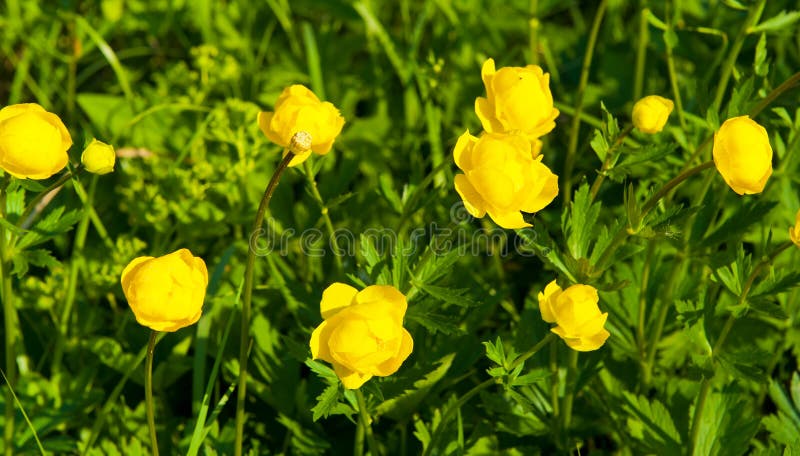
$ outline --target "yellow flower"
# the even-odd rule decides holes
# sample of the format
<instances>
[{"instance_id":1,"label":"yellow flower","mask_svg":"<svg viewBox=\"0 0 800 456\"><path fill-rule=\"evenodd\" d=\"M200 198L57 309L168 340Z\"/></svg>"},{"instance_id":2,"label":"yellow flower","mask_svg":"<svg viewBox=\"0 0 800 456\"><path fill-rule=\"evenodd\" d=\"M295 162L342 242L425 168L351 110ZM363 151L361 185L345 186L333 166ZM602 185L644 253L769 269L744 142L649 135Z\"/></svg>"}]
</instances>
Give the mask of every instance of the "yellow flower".
<instances>
[{"instance_id":1,"label":"yellow flower","mask_svg":"<svg viewBox=\"0 0 800 456\"><path fill-rule=\"evenodd\" d=\"M82 163L88 172L100 175L106 174L112 172L114 168L116 156L113 146L102 142L94 138L83 152L81 158Z\"/></svg>"},{"instance_id":2,"label":"yellow flower","mask_svg":"<svg viewBox=\"0 0 800 456\"><path fill-rule=\"evenodd\" d=\"M313 331L310 341L312 357L331 363L346 389L357 389L373 376L387 376L396 372L413 349L413 338L403 326L403 320L407 307L406 297L392 286L372 285L360 291L344 283L333 283L323 293L320 307L324 321Z\"/></svg>"},{"instance_id":3,"label":"yellow flower","mask_svg":"<svg viewBox=\"0 0 800 456\"><path fill-rule=\"evenodd\" d=\"M274 112L259 112L258 117L258 123L259 127L269 140L285 148L290 146L293 136L299 132L304 132L311 136L311 149L300 153L290 162L289 166L295 166L301 164L314 152L322 156L329 152L336 138L340 133L345 122L338 109L332 104L328 102L321 102L313 92L301 85L293 85L283 90L276 103Z\"/></svg>"},{"instance_id":4,"label":"yellow flower","mask_svg":"<svg viewBox=\"0 0 800 456\"><path fill-rule=\"evenodd\" d=\"M661 132L666 123L668 118L674 107L673 101L663 97L655 95L651 95L643 98L636 102L632 111L632 120L633 124L636 128L644 133L653 134Z\"/></svg>"},{"instance_id":5,"label":"yellow flower","mask_svg":"<svg viewBox=\"0 0 800 456\"><path fill-rule=\"evenodd\" d=\"M72 140L68 131L59 117L35 103L10 105L0 110L0 168L17 178L46 179L63 169L68 161L67 151L72 144Z\"/></svg>"},{"instance_id":6,"label":"yellow flower","mask_svg":"<svg viewBox=\"0 0 800 456\"><path fill-rule=\"evenodd\" d=\"M482 66L482 77L486 90L487 98L480 97L475 100L475 111L486 132L495 133L517 131L523 134L531 142L551 131L555 126L555 120L560 113L553 105L553 99L549 86L549 74L543 72L541 67L534 65L523 67L504 67L496 72L494 59L489 58Z\"/></svg>"},{"instance_id":7,"label":"yellow flower","mask_svg":"<svg viewBox=\"0 0 800 456\"><path fill-rule=\"evenodd\" d=\"M727 184L739 195L748 194L756 194L762 192L768 179L772 173L772 150L766 130L760 125L747 116L741 116L726 120L714 135L713 152L713 159L717 169Z\"/></svg>"},{"instance_id":8,"label":"yellow flower","mask_svg":"<svg viewBox=\"0 0 800 456\"><path fill-rule=\"evenodd\" d=\"M464 173L455 176L455 188L461 197L468 212L475 217L482 218L486 213L501 227L511 229L532 226L523 220L522 212L537 212L549 204L558 195L558 177L545 165L540 161L542 157L532 150L532 145L524 136L517 134L498 134L486 133L479 138L474 137L467 131L458 140L454 150L455 163Z\"/></svg>"},{"instance_id":9,"label":"yellow flower","mask_svg":"<svg viewBox=\"0 0 800 456\"><path fill-rule=\"evenodd\" d=\"M800 247L800 210L798 210L794 227L790 227L789 230L790 238L794 244Z\"/></svg>"},{"instance_id":10,"label":"yellow flower","mask_svg":"<svg viewBox=\"0 0 800 456\"><path fill-rule=\"evenodd\" d=\"M540 312L544 321L558 325L550 330L563 339L568 346L577 351L591 351L596 350L602 346L610 335L604 327L608 314L601 312L598 306L599 297L596 289L592 286L580 284L573 285L562 291L554 279L538 296Z\"/></svg>"},{"instance_id":11,"label":"yellow flower","mask_svg":"<svg viewBox=\"0 0 800 456\"><path fill-rule=\"evenodd\" d=\"M139 323L156 331L172 332L195 323L200 318L208 280L208 275L205 263L201 258L193 256L189 250L182 249L160 257L139 257L131 261L122 272L121 283L126 298Z\"/></svg>"}]
</instances>

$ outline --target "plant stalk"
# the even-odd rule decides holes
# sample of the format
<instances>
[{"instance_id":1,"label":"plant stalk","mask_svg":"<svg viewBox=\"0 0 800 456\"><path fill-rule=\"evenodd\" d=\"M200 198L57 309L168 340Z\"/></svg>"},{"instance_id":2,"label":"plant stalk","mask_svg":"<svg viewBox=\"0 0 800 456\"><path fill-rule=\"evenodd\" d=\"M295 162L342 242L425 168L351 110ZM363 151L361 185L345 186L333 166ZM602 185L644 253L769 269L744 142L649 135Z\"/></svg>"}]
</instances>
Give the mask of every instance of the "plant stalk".
<instances>
[{"instance_id":1,"label":"plant stalk","mask_svg":"<svg viewBox=\"0 0 800 456\"><path fill-rule=\"evenodd\" d=\"M239 371L235 428L235 456L242 456L243 432L245 417L245 409L247 368L250 340L250 318L254 276L255 258L256 254L254 246L248 244L248 254L245 272L244 291L241 314L241 328L239 362ZM283 173L295 155L291 150L287 150L285 155L275 170L266 188L258 208L251 232L251 237L259 235L263 225L263 220L276 187Z\"/></svg>"},{"instance_id":2,"label":"plant stalk","mask_svg":"<svg viewBox=\"0 0 800 456\"><path fill-rule=\"evenodd\" d=\"M159 455L154 415L154 407L152 389L152 372L154 353L158 331L153 330L150 334L147 351L145 369L145 384L146 406L146 411L152 451L153 456Z\"/></svg>"}]
</instances>

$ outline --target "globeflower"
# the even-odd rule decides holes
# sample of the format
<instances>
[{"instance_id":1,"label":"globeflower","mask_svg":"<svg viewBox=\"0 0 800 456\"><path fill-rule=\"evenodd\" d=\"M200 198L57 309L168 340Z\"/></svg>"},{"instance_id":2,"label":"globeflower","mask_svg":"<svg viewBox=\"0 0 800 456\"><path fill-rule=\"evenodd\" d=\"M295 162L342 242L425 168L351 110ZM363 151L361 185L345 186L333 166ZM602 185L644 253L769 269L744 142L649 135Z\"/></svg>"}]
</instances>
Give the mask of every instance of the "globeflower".
<instances>
[{"instance_id":1,"label":"globeflower","mask_svg":"<svg viewBox=\"0 0 800 456\"><path fill-rule=\"evenodd\" d=\"M23 179L46 179L57 173L68 164L68 150L72 144L71 136L60 118L55 114L48 112L40 105L34 103L10 105L0 109L0 168L15 177Z\"/></svg>"},{"instance_id":2,"label":"globeflower","mask_svg":"<svg viewBox=\"0 0 800 456\"><path fill-rule=\"evenodd\" d=\"M94 138L83 152L81 158L82 163L88 172L99 175L108 174L114 170L116 155L113 146L102 142Z\"/></svg>"},{"instance_id":3,"label":"globeflower","mask_svg":"<svg viewBox=\"0 0 800 456\"><path fill-rule=\"evenodd\" d=\"M796 215L795 225L789 228L790 239L796 246L800 247L800 211L799 209Z\"/></svg>"},{"instance_id":4,"label":"globeflower","mask_svg":"<svg viewBox=\"0 0 800 456\"><path fill-rule=\"evenodd\" d=\"M479 219L488 213L493 221L503 228L512 229L532 226L523 220L522 212L536 212L547 206L558 195L558 177L545 165L541 162L542 156L537 154L526 137L520 134L506 134L486 133L479 138L474 137L467 130L458 140L454 150L455 163L464 173L455 176L455 188L461 197L468 212Z\"/></svg>"},{"instance_id":5,"label":"globeflower","mask_svg":"<svg viewBox=\"0 0 800 456\"><path fill-rule=\"evenodd\" d=\"M260 130L271 141L288 150L296 133L305 132L310 138L311 142L310 149L292 151L297 155L290 161L289 166L297 166L306 160L312 152L322 155L328 154L336 138L340 133L345 122L338 109L332 104L328 102L321 102L313 92L304 86L300 85L293 85L283 90L276 103L273 112L260 112L257 119Z\"/></svg>"},{"instance_id":6,"label":"globeflower","mask_svg":"<svg viewBox=\"0 0 800 456\"><path fill-rule=\"evenodd\" d=\"M376 285L369 286L360 291L348 285L336 282L324 290L320 305L323 322L311 333L310 346L313 359L320 359L332 364L335 371L346 389L357 389L374 376L388 376L396 372L413 350L413 338L403 326L403 320L407 307L406 297L392 286Z\"/></svg>"},{"instance_id":7,"label":"globeflower","mask_svg":"<svg viewBox=\"0 0 800 456\"><path fill-rule=\"evenodd\" d=\"M542 68L536 65L529 65L525 67L506 67L496 70L494 59L488 58L483 65L481 75L485 86L487 98L480 97L475 100L475 111L485 131L491 133L518 131L533 143L540 137L550 132L555 126L555 121L560 111L554 107L552 95L549 86L549 74L543 72Z\"/></svg>"},{"instance_id":8,"label":"globeflower","mask_svg":"<svg viewBox=\"0 0 800 456\"><path fill-rule=\"evenodd\" d=\"M546 286L544 291L538 294L539 306L542 318L546 322L558 325L550 330L561 337L568 346L577 351L591 351L596 350L602 346L611 334L603 328L609 314L601 312L598 306L599 297L596 289L592 286L580 284L572 285L563 291L554 280Z\"/></svg>"},{"instance_id":9,"label":"globeflower","mask_svg":"<svg viewBox=\"0 0 800 456\"><path fill-rule=\"evenodd\" d=\"M655 95L651 95L643 98L635 103L632 112L632 120L633 124L636 128L644 133L653 134L660 132L666 124L668 118L674 107L673 101L663 97Z\"/></svg>"},{"instance_id":10,"label":"globeflower","mask_svg":"<svg viewBox=\"0 0 800 456\"><path fill-rule=\"evenodd\" d=\"M121 282L124 294L136 318L137 322L156 331L172 332L197 322L201 315L208 279L207 269L203 260L186 249L181 249L175 252L159 257L142 256L132 260L124 269L121 276Z\"/></svg>"},{"instance_id":11,"label":"globeflower","mask_svg":"<svg viewBox=\"0 0 800 456\"><path fill-rule=\"evenodd\" d=\"M740 116L726 120L714 135L713 149L712 153L715 166L729 187L739 195L748 194L756 194L762 192L768 179L772 173L772 150L766 130L748 116Z\"/></svg>"}]
</instances>

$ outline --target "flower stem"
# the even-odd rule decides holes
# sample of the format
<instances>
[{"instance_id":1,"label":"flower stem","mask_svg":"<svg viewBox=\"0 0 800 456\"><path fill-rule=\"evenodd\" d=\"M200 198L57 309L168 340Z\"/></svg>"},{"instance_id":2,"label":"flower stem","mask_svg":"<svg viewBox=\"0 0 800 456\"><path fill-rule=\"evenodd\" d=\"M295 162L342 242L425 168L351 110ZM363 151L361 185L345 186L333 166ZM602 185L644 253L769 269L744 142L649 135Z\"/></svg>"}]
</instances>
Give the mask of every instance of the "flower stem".
<instances>
[{"instance_id":1,"label":"flower stem","mask_svg":"<svg viewBox=\"0 0 800 456\"><path fill-rule=\"evenodd\" d=\"M697 445L699 436L700 424L704 410L704 406L711 387L710 379L704 375L701 385L701 388L699 393L691 426L690 454L692 454ZM754 281L760 274L764 268L770 265L778 255L793 245L793 242L787 241L760 262L753 270L749 276L738 299L735 307L739 307L744 303L752 288ZM735 316L732 312L728 317L711 351L711 358L712 366L721 351L724 344L735 322Z\"/></svg>"},{"instance_id":2,"label":"flower stem","mask_svg":"<svg viewBox=\"0 0 800 456\"><path fill-rule=\"evenodd\" d=\"M607 5L607 0L601 0L596 11L586 50L584 57L577 93L575 106L570 131L568 148L565 163L563 183L564 183L562 197L564 206L568 205L571 198L571 177L573 171L578 142L580 120L585 90L588 82L589 73L600 27Z\"/></svg>"},{"instance_id":3,"label":"flower stem","mask_svg":"<svg viewBox=\"0 0 800 456\"><path fill-rule=\"evenodd\" d=\"M248 244L248 254L245 272L244 291L241 313L241 328L239 362L239 371L235 425L235 456L242 456L243 432L245 417L246 383L247 377L247 368L250 339L250 316L254 276L255 256L255 246ZM288 151L275 170L266 188L258 208L250 236L258 236L263 226L263 219L275 189L284 171L295 156L294 152Z\"/></svg>"},{"instance_id":4,"label":"flower stem","mask_svg":"<svg viewBox=\"0 0 800 456\"><path fill-rule=\"evenodd\" d=\"M367 409L364 396L361 390L357 389L355 392L359 409L360 421L360 425L367 440L368 447L371 455L376 456L378 449L372 430L371 425L372 420ZM356 450L358 451L363 451L363 440L361 446L362 450Z\"/></svg>"},{"instance_id":5,"label":"flower stem","mask_svg":"<svg viewBox=\"0 0 800 456\"><path fill-rule=\"evenodd\" d=\"M648 18L651 11L646 7L641 9L638 36L638 42L634 80L634 89L633 100L639 100L642 96L644 73L646 58L646 51L649 40ZM644 4L647 2L641 2Z\"/></svg>"},{"instance_id":6,"label":"flower stem","mask_svg":"<svg viewBox=\"0 0 800 456\"><path fill-rule=\"evenodd\" d=\"M7 380L7 386L5 394L4 435L5 456L13 456L15 409L12 405L14 401L13 391L16 387L17 374L16 365L16 352L18 317L13 301L13 292L10 267L7 257L7 230L0 225L0 291L2 295L4 322L5 344L5 372ZM5 218L6 198L6 188L8 181L4 179L0 193L0 217Z\"/></svg>"},{"instance_id":7,"label":"flower stem","mask_svg":"<svg viewBox=\"0 0 800 456\"><path fill-rule=\"evenodd\" d=\"M152 390L152 371L154 350L156 343L156 338L159 331L151 331L148 344L145 369L145 384L146 406L146 411L150 437L152 454L155 456L159 455L154 415L154 408Z\"/></svg>"},{"instance_id":8,"label":"flower stem","mask_svg":"<svg viewBox=\"0 0 800 456\"><path fill-rule=\"evenodd\" d=\"M542 348L549 343L554 340L555 336L552 332L549 333L541 340L534 346L516 359L516 360L506 369L510 371L514 369L521 364L534 355Z\"/></svg>"},{"instance_id":9,"label":"flower stem","mask_svg":"<svg viewBox=\"0 0 800 456\"><path fill-rule=\"evenodd\" d=\"M314 177L313 171L309 161L304 161L304 169L311 193L317 204L319 205L324 223L327 231L329 240L338 274L342 274L344 270L340 253L343 253L339 248L334 229L328 210L320 193Z\"/></svg>"},{"instance_id":10,"label":"flower stem","mask_svg":"<svg viewBox=\"0 0 800 456\"><path fill-rule=\"evenodd\" d=\"M538 0L530 0L529 7L530 16L529 23L529 41L530 63L537 66L539 62L538 50L539 46L538 41L538 30L540 26L540 23L537 16L538 14Z\"/></svg>"},{"instance_id":11,"label":"flower stem","mask_svg":"<svg viewBox=\"0 0 800 456\"><path fill-rule=\"evenodd\" d=\"M575 387L577 371L578 351L574 350L570 350L568 358L567 374L566 379L566 387L565 396L562 409L562 435L565 440L565 447L569 446L568 439L569 432L568 432L571 422L572 411L575 393Z\"/></svg>"},{"instance_id":12,"label":"flower stem","mask_svg":"<svg viewBox=\"0 0 800 456\"><path fill-rule=\"evenodd\" d=\"M590 202L595 200L595 199L606 176L606 172L611 168L616 161L617 157L616 153L626 137L629 135L633 127L632 125L628 125L625 129L622 130L606 153L605 159L598 173L597 177L593 183L590 190Z\"/></svg>"},{"instance_id":13,"label":"flower stem","mask_svg":"<svg viewBox=\"0 0 800 456\"><path fill-rule=\"evenodd\" d=\"M736 35L727 58L723 64L714 100L711 109L718 110L726 91L729 80L735 64L745 40L749 34L748 30L757 23L760 18L766 4L766 0L759 0L750 10L740 32Z\"/></svg>"}]
</instances>

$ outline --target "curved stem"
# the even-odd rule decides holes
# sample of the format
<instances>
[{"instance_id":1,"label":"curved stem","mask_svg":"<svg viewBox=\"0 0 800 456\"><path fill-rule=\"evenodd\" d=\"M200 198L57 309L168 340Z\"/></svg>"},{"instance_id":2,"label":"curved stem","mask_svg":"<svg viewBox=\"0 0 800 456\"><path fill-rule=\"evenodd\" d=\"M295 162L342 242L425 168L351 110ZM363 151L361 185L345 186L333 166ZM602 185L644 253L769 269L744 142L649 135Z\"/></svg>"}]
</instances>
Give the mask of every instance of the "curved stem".
<instances>
[{"instance_id":1,"label":"curved stem","mask_svg":"<svg viewBox=\"0 0 800 456\"><path fill-rule=\"evenodd\" d=\"M255 246L248 244L248 254L245 272L244 291L241 314L241 328L239 362L239 371L235 425L235 456L242 456L243 432L245 413L247 368L250 339L250 316L253 286L255 259ZM258 208L250 236L257 236L262 229L264 216L276 187L284 171L295 156L294 152L288 151L275 170L266 188Z\"/></svg>"},{"instance_id":2,"label":"curved stem","mask_svg":"<svg viewBox=\"0 0 800 456\"><path fill-rule=\"evenodd\" d=\"M371 456L377 456L378 447L373 434L371 426L372 420L367 409L364 396L361 390L357 389L355 392L359 408L360 422L364 435L366 436L367 442ZM363 453L363 443L361 447Z\"/></svg>"},{"instance_id":3,"label":"curved stem","mask_svg":"<svg viewBox=\"0 0 800 456\"><path fill-rule=\"evenodd\" d=\"M601 0L596 11L586 50L584 57L576 98L575 111L572 118L568 148L565 162L562 197L564 206L568 205L571 198L571 180L577 148L579 132L581 111L582 111L584 94L588 81L589 73L597 38L607 4L607 0Z\"/></svg>"},{"instance_id":4,"label":"curved stem","mask_svg":"<svg viewBox=\"0 0 800 456\"><path fill-rule=\"evenodd\" d=\"M649 199L646 202L642 207L641 218L644 218L650 210L652 210L659 201L677 186L688 178L705 170L714 167L714 163L712 159L693 168L691 168L681 173L666 184Z\"/></svg>"},{"instance_id":5,"label":"curved stem","mask_svg":"<svg viewBox=\"0 0 800 456\"><path fill-rule=\"evenodd\" d=\"M152 371L154 350L156 343L156 339L158 332L153 330L150 335L147 350L145 370L145 385L146 407L146 412L149 430L152 454L155 456L159 455L154 415L154 408L152 390Z\"/></svg>"},{"instance_id":6,"label":"curved stem","mask_svg":"<svg viewBox=\"0 0 800 456\"><path fill-rule=\"evenodd\" d=\"M320 193L309 161L304 161L304 168L306 176L312 196L320 208L322 217L327 231L331 248L338 274L342 274L344 270L340 254L341 252L335 235L335 231L328 210Z\"/></svg>"},{"instance_id":7,"label":"curved stem","mask_svg":"<svg viewBox=\"0 0 800 456\"><path fill-rule=\"evenodd\" d=\"M516 359L507 370L511 371L521 364L534 355L542 348L549 343L554 340L556 334L549 333L534 346Z\"/></svg>"}]
</instances>

